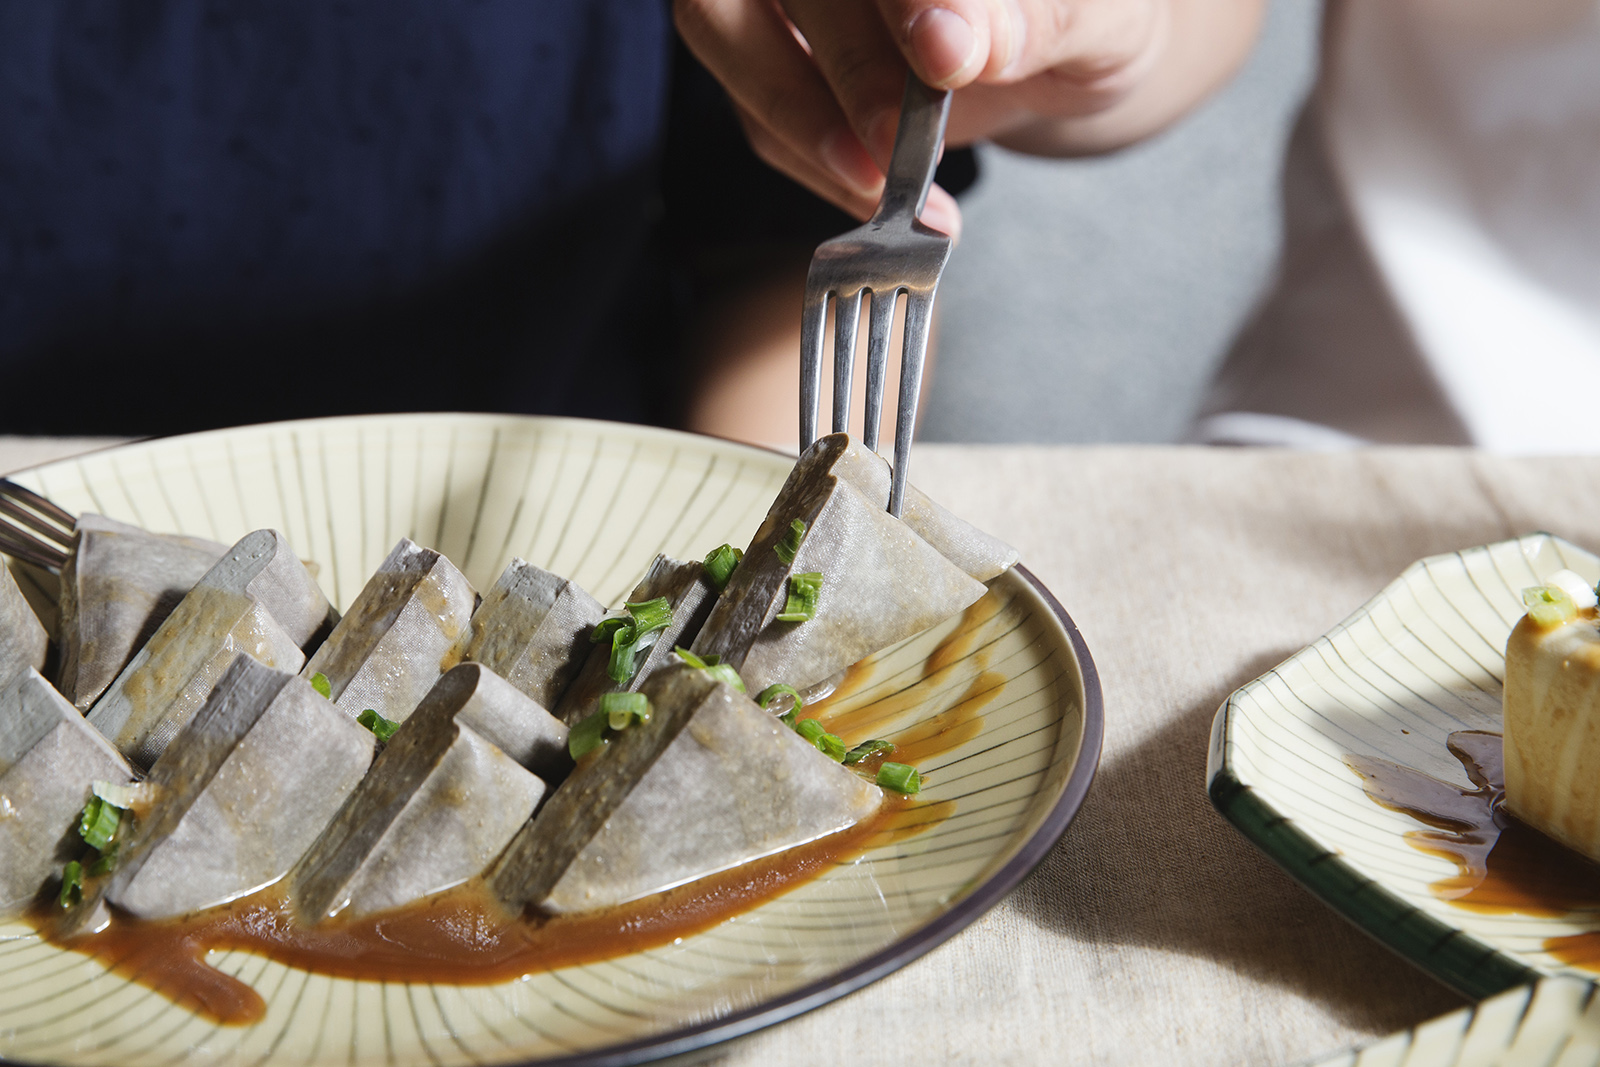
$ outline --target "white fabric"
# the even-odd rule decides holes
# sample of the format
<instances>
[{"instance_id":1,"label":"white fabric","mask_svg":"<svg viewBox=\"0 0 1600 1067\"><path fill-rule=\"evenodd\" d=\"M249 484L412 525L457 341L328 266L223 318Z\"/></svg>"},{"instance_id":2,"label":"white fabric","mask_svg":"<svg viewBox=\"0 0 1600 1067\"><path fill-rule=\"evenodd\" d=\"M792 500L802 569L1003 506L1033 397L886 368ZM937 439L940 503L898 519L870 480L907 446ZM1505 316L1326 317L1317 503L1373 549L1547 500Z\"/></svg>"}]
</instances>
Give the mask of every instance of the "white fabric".
<instances>
[{"instance_id":1,"label":"white fabric","mask_svg":"<svg viewBox=\"0 0 1600 1067\"><path fill-rule=\"evenodd\" d=\"M1293 214L1313 209L1289 195L1289 247L1280 285L1220 377L1204 415L1244 412L1293 415L1371 440L1470 443L1520 453L1600 451L1600 420L1586 417L1590 399L1600 400L1600 5L1591 0L1342 0L1328 18L1325 66L1309 119L1323 143L1297 146L1330 165L1340 203L1332 210L1357 236L1335 257L1338 242L1323 231L1314 270L1306 271L1307 228ZM1369 330L1375 300L1389 305L1382 337ZM1318 293L1319 317L1305 309L1307 291ZM1211 440L1210 423L1201 422L1196 437Z\"/></svg>"}]
</instances>

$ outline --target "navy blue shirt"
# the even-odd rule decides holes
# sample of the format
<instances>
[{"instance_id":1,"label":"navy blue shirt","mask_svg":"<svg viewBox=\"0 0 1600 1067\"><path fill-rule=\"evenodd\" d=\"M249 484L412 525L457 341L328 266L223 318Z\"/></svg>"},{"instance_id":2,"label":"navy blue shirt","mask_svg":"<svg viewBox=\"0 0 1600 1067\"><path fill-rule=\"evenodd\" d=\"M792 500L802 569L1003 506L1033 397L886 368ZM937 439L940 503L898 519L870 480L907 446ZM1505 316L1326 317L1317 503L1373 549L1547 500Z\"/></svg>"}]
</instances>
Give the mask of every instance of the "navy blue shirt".
<instances>
[{"instance_id":1,"label":"navy blue shirt","mask_svg":"<svg viewBox=\"0 0 1600 1067\"><path fill-rule=\"evenodd\" d=\"M64 3L0 5L0 368L9 383L0 432L150 433L342 411L484 409L649 417L651 304L660 289L640 273L659 205L658 172L672 36L663 0L440 0Z\"/></svg>"}]
</instances>

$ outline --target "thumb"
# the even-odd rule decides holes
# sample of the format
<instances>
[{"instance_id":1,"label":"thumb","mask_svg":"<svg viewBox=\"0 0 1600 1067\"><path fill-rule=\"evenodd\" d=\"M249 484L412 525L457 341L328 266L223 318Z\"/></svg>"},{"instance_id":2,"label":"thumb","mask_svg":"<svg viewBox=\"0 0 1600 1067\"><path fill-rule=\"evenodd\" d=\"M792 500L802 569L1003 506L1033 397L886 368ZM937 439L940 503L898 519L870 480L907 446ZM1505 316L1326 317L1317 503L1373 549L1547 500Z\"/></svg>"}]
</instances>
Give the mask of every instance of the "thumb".
<instances>
[{"instance_id":1,"label":"thumb","mask_svg":"<svg viewBox=\"0 0 1600 1067\"><path fill-rule=\"evenodd\" d=\"M1011 47L1003 6L1006 0L877 0L881 16L909 66L925 83L935 88L954 89L968 84L993 67L998 70L1009 58ZM1001 19L1000 34L995 33L996 15Z\"/></svg>"}]
</instances>

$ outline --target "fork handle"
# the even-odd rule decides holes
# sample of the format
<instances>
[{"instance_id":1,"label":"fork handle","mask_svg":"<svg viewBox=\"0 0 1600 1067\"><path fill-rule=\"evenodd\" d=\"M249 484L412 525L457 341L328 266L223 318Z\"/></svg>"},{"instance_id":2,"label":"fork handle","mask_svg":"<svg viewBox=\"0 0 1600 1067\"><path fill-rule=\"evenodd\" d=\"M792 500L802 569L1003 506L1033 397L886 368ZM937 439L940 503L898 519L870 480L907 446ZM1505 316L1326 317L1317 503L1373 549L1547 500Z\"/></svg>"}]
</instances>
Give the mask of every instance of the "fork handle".
<instances>
[{"instance_id":1,"label":"fork handle","mask_svg":"<svg viewBox=\"0 0 1600 1067\"><path fill-rule=\"evenodd\" d=\"M923 211L942 146L950 104L950 91L932 89L920 81L914 73L908 73L894 147L883 194L872 221L882 222L904 215L908 222Z\"/></svg>"}]
</instances>

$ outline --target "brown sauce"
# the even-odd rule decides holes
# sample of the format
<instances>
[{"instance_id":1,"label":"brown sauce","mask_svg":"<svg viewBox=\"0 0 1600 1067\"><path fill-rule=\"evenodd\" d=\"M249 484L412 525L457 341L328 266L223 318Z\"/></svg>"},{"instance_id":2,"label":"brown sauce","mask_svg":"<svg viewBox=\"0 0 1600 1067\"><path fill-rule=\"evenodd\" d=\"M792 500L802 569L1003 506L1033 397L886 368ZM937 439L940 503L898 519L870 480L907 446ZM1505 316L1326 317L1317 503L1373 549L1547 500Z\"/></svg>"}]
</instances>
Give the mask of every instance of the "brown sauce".
<instances>
[{"instance_id":1,"label":"brown sauce","mask_svg":"<svg viewBox=\"0 0 1600 1067\"><path fill-rule=\"evenodd\" d=\"M627 905L580 915L507 919L476 881L383 915L307 928L296 922L280 892L272 888L222 907L173 921L145 922L117 912L104 932L70 941L52 938L53 908L35 912L32 923L55 944L91 956L117 974L155 990L189 1010L224 1025L251 1025L263 1016L266 1005L253 988L205 963L208 952L232 950L251 952L297 968L334 977L374 981L494 984L537 972L598 961L649 949L704 931L780 895L865 852L923 834L955 814L956 802L887 796L880 814L854 828ZM966 610L957 629L930 654L918 681L906 689L849 711L833 709L866 690L876 671L872 656L851 667L833 696L806 709L853 746L932 698L959 661L971 654L984 626L1006 606L991 592ZM958 747L981 733L984 708L1004 691L1005 676L989 669L986 651L972 656L980 671L956 702L933 717L888 737L897 749L862 762L857 769L871 776L886 758L915 765Z\"/></svg>"},{"instance_id":2,"label":"brown sauce","mask_svg":"<svg viewBox=\"0 0 1600 1067\"><path fill-rule=\"evenodd\" d=\"M1504 784L1500 735L1462 730L1451 734L1446 745L1462 764L1474 788L1468 790L1390 761L1369 757L1345 756L1345 763L1361 778L1367 795L1381 806L1409 815L1430 828L1406 833L1406 841L1419 851L1451 861L1458 871L1431 884L1433 894L1459 908L1480 913L1562 917L1576 911L1600 911L1600 867L1515 818L1503 808ZM1543 948L1569 965L1600 972L1600 936L1599 932L1549 938Z\"/></svg>"}]
</instances>

